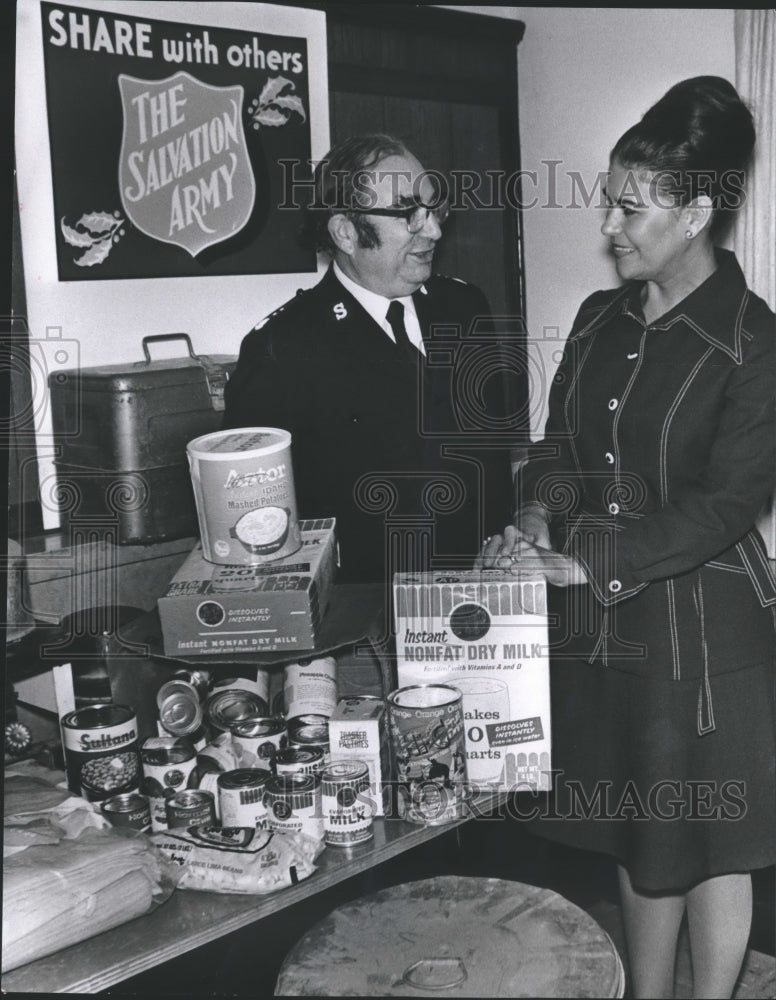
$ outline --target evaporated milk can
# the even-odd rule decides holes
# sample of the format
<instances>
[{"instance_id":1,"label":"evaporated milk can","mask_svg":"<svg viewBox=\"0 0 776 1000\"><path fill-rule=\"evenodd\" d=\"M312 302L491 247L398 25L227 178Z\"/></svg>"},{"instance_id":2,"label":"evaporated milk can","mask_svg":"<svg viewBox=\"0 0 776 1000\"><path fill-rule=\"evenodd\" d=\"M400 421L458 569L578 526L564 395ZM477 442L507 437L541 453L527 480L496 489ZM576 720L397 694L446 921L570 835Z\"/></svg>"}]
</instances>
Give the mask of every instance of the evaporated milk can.
<instances>
[{"instance_id":1,"label":"evaporated milk can","mask_svg":"<svg viewBox=\"0 0 776 1000\"><path fill-rule=\"evenodd\" d=\"M264 800L264 793L268 782L272 776L268 770L249 768L239 768L219 775L217 781L221 822L223 827L265 828L267 824L267 812Z\"/></svg>"},{"instance_id":2,"label":"evaporated milk can","mask_svg":"<svg viewBox=\"0 0 776 1000\"><path fill-rule=\"evenodd\" d=\"M277 752L285 747L288 743L285 724L281 718L270 717L246 720L235 725L232 729L231 734L237 768L262 768L275 772L274 761Z\"/></svg>"},{"instance_id":3,"label":"evaporated milk can","mask_svg":"<svg viewBox=\"0 0 776 1000\"><path fill-rule=\"evenodd\" d=\"M327 845L349 847L373 838L373 818L375 807L370 795L370 778L368 764L357 760L340 760L327 765L321 776L322 807L324 827L324 838Z\"/></svg>"},{"instance_id":4,"label":"evaporated milk can","mask_svg":"<svg viewBox=\"0 0 776 1000\"><path fill-rule=\"evenodd\" d=\"M280 775L272 778L267 782L264 797L269 828L294 832L300 832L319 840L323 840L324 832L322 809L320 776L311 774L292 773Z\"/></svg>"}]
</instances>

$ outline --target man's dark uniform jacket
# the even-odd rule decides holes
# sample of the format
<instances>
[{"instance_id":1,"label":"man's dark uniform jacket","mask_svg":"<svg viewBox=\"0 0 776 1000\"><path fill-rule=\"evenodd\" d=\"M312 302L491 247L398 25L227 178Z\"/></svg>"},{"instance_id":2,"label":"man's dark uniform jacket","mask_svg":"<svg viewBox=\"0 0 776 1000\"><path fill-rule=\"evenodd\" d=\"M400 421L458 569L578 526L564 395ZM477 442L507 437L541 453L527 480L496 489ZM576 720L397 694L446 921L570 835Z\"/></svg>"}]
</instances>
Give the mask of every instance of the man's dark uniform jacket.
<instances>
[{"instance_id":1,"label":"man's dark uniform jacket","mask_svg":"<svg viewBox=\"0 0 776 1000\"><path fill-rule=\"evenodd\" d=\"M340 581L386 581L396 569L467 568L478 551L484 534L502 530L511 517L514 497L508 455L510 433L516 429L521 407L516 396L514 348L501 348L492 337L472 335L472 321L489 315L486 299L478 289L456 279L434 276L413 297L428 356L411 361L338 281L331 267L319 284L288 302L244 338L236 370L226 386L225 427L274 426L290 430L297 502L301 517L336 517L341 551ZM389 530L394 539L390 556L386 547Z\"/></svg>"}]
</instances>

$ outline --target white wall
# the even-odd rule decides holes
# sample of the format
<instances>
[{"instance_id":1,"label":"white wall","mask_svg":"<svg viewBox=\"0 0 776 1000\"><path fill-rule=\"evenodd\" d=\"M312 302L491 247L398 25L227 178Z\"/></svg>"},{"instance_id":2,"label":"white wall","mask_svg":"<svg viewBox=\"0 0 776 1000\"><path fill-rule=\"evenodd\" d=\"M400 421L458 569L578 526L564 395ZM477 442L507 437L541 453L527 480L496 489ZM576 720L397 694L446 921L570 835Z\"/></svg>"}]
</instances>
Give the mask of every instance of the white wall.
<instances>
[{"instance_id":1,"label":"white wall","mask_svg":"<svg viewBox=\"0 0 776 1000\"><path fill-rule=\"evenodd\" d=\"M697 75L716 74L734 80L734 9L591 8L509 7L479 5L454 8L522 20L527 27L518 51L518 70L522 169L538 171L539 187L526 186L523 194L538 194L540 206L547 203L550 171L542 165L545 160L563 160L557 171L557 203L568 201L572 190L566 172L579 171L590 190L597 172L606 169L609 151L624 130L632 124L677 80ZM617 279L598 228L603 220L601 209L535 207L524 212L526 294L529 335L541 345L537 351L550 375L559 354L555 336L565 339L582 298L596 289L615 286ZM545 417L544 406L532 406L532 427L541 430Z\"/></svg>"}]
</instances>

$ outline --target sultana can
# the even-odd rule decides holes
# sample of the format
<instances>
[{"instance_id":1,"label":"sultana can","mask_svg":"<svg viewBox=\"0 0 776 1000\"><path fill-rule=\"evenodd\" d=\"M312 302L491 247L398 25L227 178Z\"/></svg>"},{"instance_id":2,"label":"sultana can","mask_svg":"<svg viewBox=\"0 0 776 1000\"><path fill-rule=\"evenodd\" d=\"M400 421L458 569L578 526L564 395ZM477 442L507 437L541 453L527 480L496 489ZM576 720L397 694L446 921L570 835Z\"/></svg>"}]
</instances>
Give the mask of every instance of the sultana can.
<instances>
[{"instance_id":1,"label":"sultana can","mask_svg":"<svg viewBox=\"0 0 776 1000\"><path fill-rule=\"evenodd\" d=\"M322 808L324 827L324 838L327 845L349 847L373 838L373 825L374 803L370 797L370 778L368 764L357 760L338 760L325 767L321 777Z\"/></svg>"},{"instance_id":2,"label":"sultana can","mask_svg":"<svg viewBox=\"0 0 776 1000\"><path fill-rule=\"evenodd\" d=\"M67 713L61 720L68 786L76 795L82 795L90 801L103 801L115 795L139 790L140 768L137 719L134 710L128 706L107 703L89 706Z\"/></svg>"},{"instance_id":3,"label":"sultana can","mask_svg":"<svg viewBox=\"0 0 776 1000\"><path fill-rule=\"evenodd\" d=\"M269 780L272 776L269 771L253 768L239 768L219 775L217 781L221 822L223 827L265 828L267 824L267 811L264 802L264 791Z\"/></svg>"}]
</instances>

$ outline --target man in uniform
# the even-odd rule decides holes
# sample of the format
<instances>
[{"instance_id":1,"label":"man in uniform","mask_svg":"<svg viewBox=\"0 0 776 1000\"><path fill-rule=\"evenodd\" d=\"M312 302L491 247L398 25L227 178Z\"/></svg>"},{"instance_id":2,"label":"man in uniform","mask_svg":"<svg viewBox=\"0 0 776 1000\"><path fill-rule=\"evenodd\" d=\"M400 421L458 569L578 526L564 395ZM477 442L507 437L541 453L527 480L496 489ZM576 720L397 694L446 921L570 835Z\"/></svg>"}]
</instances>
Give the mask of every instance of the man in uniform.
<instances>
[{"instance_id":1,"label":"man in uniform","mask_svg":"<svg viewBox=\"0 0 776 1000\"><path fill-rule=\"evenodd\" d=\"M495 340L476 336L488 322L489 308L482 291L457 279L432 275L432 261L448 210L429 174L399 140L383 135L355 136L333 149L315 170L315 202L307 212L306 230L318 249L331 257L330 267L320 282L273 313L244 338L236 370L226 386L225 427L274 426L290 430L297 501L301 517L336 517L341 559L340 581L390 581L394 571L470 567L485 535L510 519L514 495L506 434L518 410L514 386Z\"/></svg>"}]
</instances>

